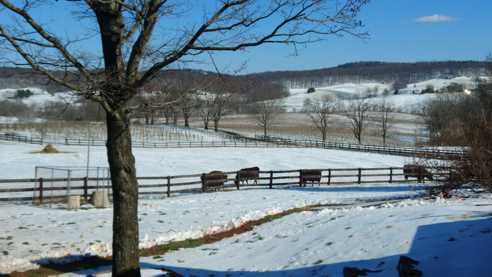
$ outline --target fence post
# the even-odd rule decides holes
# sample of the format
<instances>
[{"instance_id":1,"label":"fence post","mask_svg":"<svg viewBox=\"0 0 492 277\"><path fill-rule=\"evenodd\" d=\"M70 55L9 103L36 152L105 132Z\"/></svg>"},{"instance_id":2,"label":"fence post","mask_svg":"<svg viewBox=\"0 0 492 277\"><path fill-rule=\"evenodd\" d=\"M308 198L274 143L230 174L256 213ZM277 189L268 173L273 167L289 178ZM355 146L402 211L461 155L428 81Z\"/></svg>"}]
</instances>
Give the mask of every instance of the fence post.
<instances>
[{"instance_id":1,"label":"fence post","mask_svg":"<svg viewBox=\"0 0 492 277\"><path fill-rule=\"evenodd\" d=\"M393 169L391 166L390 168L389 183L392 183L393 181Z\"/></svg>"},{"instance_id":2,"label":"fence post","mask_svg":"<svg viewBox=\"0 0 492 277\"><path fill-rule=\"evenodd\" d=\"M273 185L273 171L270 171L269 174L269 188L272 189Z\"/></svg>"},{"instance_id":3,"label":"fence post","mask_svg":"<svg viewBox=\"0 0 492 277\"><path fill-rule=\"evenodd\" d=\"M328 185L332 184L331 183L331 169L328 169Z\"/></svg>"},{"instance_id":4,"label":"fence post","mask_svg":"<svg viewBox=\"0 0 492 277\"><path fill-rule=\"evenodd\" d=\"M87 203L88 199L88 177L86 177L88 176L84 177L83 182L84 198Z\"/></svg>"},{"instance_id":5,"label":"fence post","mask_svg":"<svg viewBox=\"0 0 492 277\"><path fill-rule=\"evenodd\" d=\"M361 184L361 175L362 169L360 168L358 168L358 184Z\"/></svg>"},{"instance_id":6,"label":"fence post","mask_svg":"<svg viewBox=\"0 0 492 277\"><path fill-rule=\"evenodd\" d=\"M43 202L43 178L39 178L39 201L41 205Z\"/></svg>"},{"instance_id":7,"label":"fence post","mask_svg":"<svg viewBox=\"0 0 492 277\"><path fill-rule=\"evenodd\" d=\"M171 177L169 176L167 176L167 193L166 191L167 197L170 197L170 194L171 190L170 192L171 182Z\"/></svg>"},{"instance_id":8,"label":"fence post","mask_svg":"<svg viewBox=\"0 0 492 277\"><path fill-rule=\"evenodd\" d=\"M304 182L303 181L302 172L301 168L299 171L298 169L299 176L298 174L299 178L299 186L302 187L303 187Z\"/></svg>"}]
</instances>

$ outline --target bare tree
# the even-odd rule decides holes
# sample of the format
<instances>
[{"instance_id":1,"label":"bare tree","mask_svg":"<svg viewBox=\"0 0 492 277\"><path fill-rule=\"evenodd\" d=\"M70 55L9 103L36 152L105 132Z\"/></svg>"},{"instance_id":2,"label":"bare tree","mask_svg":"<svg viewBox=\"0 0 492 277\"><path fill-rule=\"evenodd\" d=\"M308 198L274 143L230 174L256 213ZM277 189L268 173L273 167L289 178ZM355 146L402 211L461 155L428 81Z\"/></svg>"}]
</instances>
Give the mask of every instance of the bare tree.
<instances>
[{"instance_id":1,"label":"bare tree","mask_svg":"<svg viewBox=\"0 0 492 277\"><path fill-rule=\"evenodd\" d=\"M263 136L267 136L269 130L275 122L279 114L282 110L276 101L271 100L260 102L255 105L255 120L258 127L262 128L263 132Z\"/></svg>"},{"instance_id":2,"label":"bare tree","mask_svg":"<svg viewBox=\"0 0 492 277\"><path fill-rule=\"evenodd\" d=\"M387 140L388 136L388 132L391 128L392 113L395 111L394 107L385 100L387 99L383 99L383 101L375 107L375 111L378 112L377 118L380 124L380 131L381 137L383 141L383 145L386 145Z\"/></svg>"},{"instance_id":3,"label":"bare tree","mask_svg":"<svg viewBox=\"0 0 492 277\"><path fill-rule=\"evenodd\" d=\"M213 114L213 100L208 94L204 95L199 94L195 96L195 101L197 105L198 114L201 119L203 123L203 128L207 130L209 129L209 123L212 118Z\"/></svg>"},{"instance_id":4,"label":"bare tree","mask_svg":"<svg viewBox=\"0 0 492 277\"><path fill-rule=\"evenodd\" d=\"M193 112L195 105L196 107L196 101L195 103L194 99L191 94L194 93L191 91L187 91L183 92L178 103L177 104L181 109L181 110L183 117L184 123L184 127L189 127L189 120L192 115L192 110Z\"/></svg>"},{"instance_id":5,"label":"bare tree","mask_svg":"<svg viewBox=\"0 0 492 277\"><path fill-rule=\"evenodd\" d=\"M350 119L351 123L351 129L355 139L356 139L359 144L363 143L362 142L362 137L365 126L367 119L367 114L371 107L367 101L367 99L361 97L356 99L352 100L351 101L346 108L346 116Z\"/></svg>"},{"instance_id":6,"label":"bare tree","mask_svg":"<svg viewBox=\"0 0 492 277\"><path fill-rule=\"evenodd\" d=\"M348 0L340 1L318 0L280 0L272 1L238 0L225 0L207 1L206 9L201 5L186 5L186 1L146 0L66 0L82 15L81 19L96 25L95 32L100 36L101 52L86 53L81 43L84 38L54 33L48 23L43 23L34 16L41 5L57 5L57 2L25 0L20 3L9 0L0 0L1 15L11 21L2 20L0 24L0 38L7 49L18 54L18 58L13 58L9 55L3 57L6 63L18 65L23 64L46 76L52 81L100 104L106 112L107 136L107 150L113 193L113 276L139 276L138 186L131 139L129 115L132 109L128 102L139 93L139 89L162 70L190 58L216 51L236 51L267 44L303 44L315 42L328 35L340 34L363 35L358 31L362 24L357 18L361 8L369 0ZM188 10L191 16L180 15L184 20L179 22L181 26L175 26L169 31L163 27L178 23L173 15ZM203 7L202 16L198 14Z\"/></svg>"},{"instance_id":7,"label":"bare tree","mask_svg":"<svg viewBox=\"0 0 492 277\"><path fill-rule=\"evenodd\" d=\"M329 124L329 117L336 112L336 103L332 102L329 98L324 98L321 100L315 101L305 107L309 110L306 111L311 120L315 128L320 132L323 143L326 141Z\"/></svg>"},{"instance_id":8,"label":"bare tree","mask_svg":"<svg viewBox=\"0 0 492 277\"><path fill-rule=\"evenodd\" d=\"M226 93L215 93L213 97L211 113L211 117L214 124L214 129L217 133L219 126L220 121L226 112L227 106L230 100L230 94Z\"/></svg>"}]
</instances>

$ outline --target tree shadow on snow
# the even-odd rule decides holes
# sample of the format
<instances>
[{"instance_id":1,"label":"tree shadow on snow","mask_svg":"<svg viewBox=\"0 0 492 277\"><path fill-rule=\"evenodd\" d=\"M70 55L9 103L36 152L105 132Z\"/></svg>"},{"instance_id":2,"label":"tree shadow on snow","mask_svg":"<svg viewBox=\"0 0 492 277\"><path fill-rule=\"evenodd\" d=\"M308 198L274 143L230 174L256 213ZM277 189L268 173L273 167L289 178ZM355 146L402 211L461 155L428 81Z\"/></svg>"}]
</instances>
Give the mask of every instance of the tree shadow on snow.
<instances>
[{"instance_id":1,"label":"tree shadow on snow","mask_svg":"<svg viewBox=\"0 0 492 277\"><path fill-rule=\"evenodd\" d=\"M408 252L374 259L358 260L329 264L323 261L312 261L312 265L295 269L267 271L228 270L222 271L194 268L179 267L156 263L141 263L143 269L158 269L162 268L169 269L184 276L266 276L270 277L283 276L343 276L343 270L347 267L356 268L366 272L367 276L398 276L397 267L400 256L404 255L418 261L417 269L424 272L424 276L445 276L449 277L458 276L489 276L492 271L492 264L489 259L492 247L492 218L489 213L476 213L466 218L481 218L473 220L465 220L419 226L412 241L409 242L410 247Z\"/></svg>"},{"instance_id":2,"label":"tree shadow on snow","mask_svg":"<svg viewBox=\"0 0 492 277\"><path fill-rule=\"evenodd\" d=\"M362 186L360 185L347 185L325 186L317 186L297 187L281 188L287 190L292 190L302 192L334 192L338 193L343 192L410 192L414 191L425 190L430 187L426 185L396 185L398 184L393 185L371 184L366 184Z\"/></svg>"},{"instance_id":3,"label":"tree shadow on snow","mask_svg":"<svg viewBox=\"0 0 492 277\"><path fill-rule=\"evenodd\" d=\"M322 260L314 261L303 267L292 269L266 271L230 270L213 270L202 268L193 268L181 266L169 265L164 262L141 262L141 266L144 276L212 276L216 277L223 276L266 276L270 277L283 276L343 276L344 268L350 267L365 271L367 275L359 276L398 276L397 265L401 255L407 256L420 262L415 268L424 272L424 276L489 276L492 271L492 264L489 259L492 247L492 218L490 213L482 212L476 212L469 215L464 215L460 218L449 218L461 220L447 223L440 223L418 226L413 240L409 241L409 252L366 260L355 260L329 264ZM93 268L71 273L75 276L85 276L102 271L110 272L111 268L106 260L95 258L96 262ZM62 272L70 272L67 267L59 264L56 259L50 259L50 264L45 264L47 260L39 260L44 267L53 268ZM178 274L179 275L166 274L165 269ZM361 245L361 249L371 247ZM59 261L70 257L63 257ZM326 251L330 251L328 245ZM263 253L257 253L260 257ZM98 261L102 263L97 266Z\"/></svg>"}]
</instances>

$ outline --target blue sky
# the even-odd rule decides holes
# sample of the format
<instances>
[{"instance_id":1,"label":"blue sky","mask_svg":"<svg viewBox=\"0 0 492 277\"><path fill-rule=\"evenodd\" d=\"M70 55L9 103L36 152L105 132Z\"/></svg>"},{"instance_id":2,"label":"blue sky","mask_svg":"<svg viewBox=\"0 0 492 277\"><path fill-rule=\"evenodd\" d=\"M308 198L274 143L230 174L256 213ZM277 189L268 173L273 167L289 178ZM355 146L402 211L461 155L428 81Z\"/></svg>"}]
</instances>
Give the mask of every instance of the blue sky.
<instances>
[{"instance_id":1,"label":"blue sky","mask_svg":"<svg viewBox=\"0 0 492 277\"><path fill-rule=\"evenodd\" d=\"M492 48L492 15L492 0L372 0L364 9L361 15L365 28L370 34L370 38L365 40L349 37L331 37L322 42L299 48L297 56L293 56L293 48L277 45L264 46L243 52L214 55L219 67L232 71L245 62L247 67L240 73L277 70L296 70L329 67L348 62L363 61L397 61L406 62L440 60L483 60ZM81 23L73 18L67 11L67 5L54 2L53 6L37 12L35 16L44 20L55 15L57 24L55 28L67 33L80 31L81 27L87 28L87 24ZM95 38L87 43L87 49L98 49L98 40ZM193 67L212 69L210 62ZM5 20L0 15L0 23Z\"/></svg>"},{"instance_id":2,"label":"blue sky","mask_svg":"<svg viewBox=\"0 0 492 277\"><path fill-rule=\"evenodd\" d=\"M323 42L300 50L298 57L291 57L289 49L278 47L264 47L252 51L247 55L248 63L248 71L256 71L294 69L305 69L327 67L349 62L373 60L382 61L398 61L407 62L437 60L483 60L492 48L492 4L492 0L374 0L363 10L362 19L370 36L368 40L362 40L349 37L339 38L331 38ZM433 15L442 15L450 17L448 21L438 22L416 22L418 18Z\"/></svg>"}]
</instances>

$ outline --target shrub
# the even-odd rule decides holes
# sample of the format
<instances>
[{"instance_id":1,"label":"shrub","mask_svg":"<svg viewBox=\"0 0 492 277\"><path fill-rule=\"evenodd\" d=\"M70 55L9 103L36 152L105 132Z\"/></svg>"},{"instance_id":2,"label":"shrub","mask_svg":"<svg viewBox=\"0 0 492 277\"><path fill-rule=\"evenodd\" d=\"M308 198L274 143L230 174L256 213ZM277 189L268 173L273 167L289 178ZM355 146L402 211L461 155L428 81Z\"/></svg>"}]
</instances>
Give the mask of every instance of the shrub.
<instances>
[{"instance_id":1,"label":"shrub","mask_svg":"<svg viewBox=\"0 0 492 277\"><path fill-rule=\"evenodd\" d=\"M21 89L16 91L16 95L13 97L16 99L21 99L30 97L30 96L34 95L34 93L28 89Z\"/></svg>"}]
</instances>

